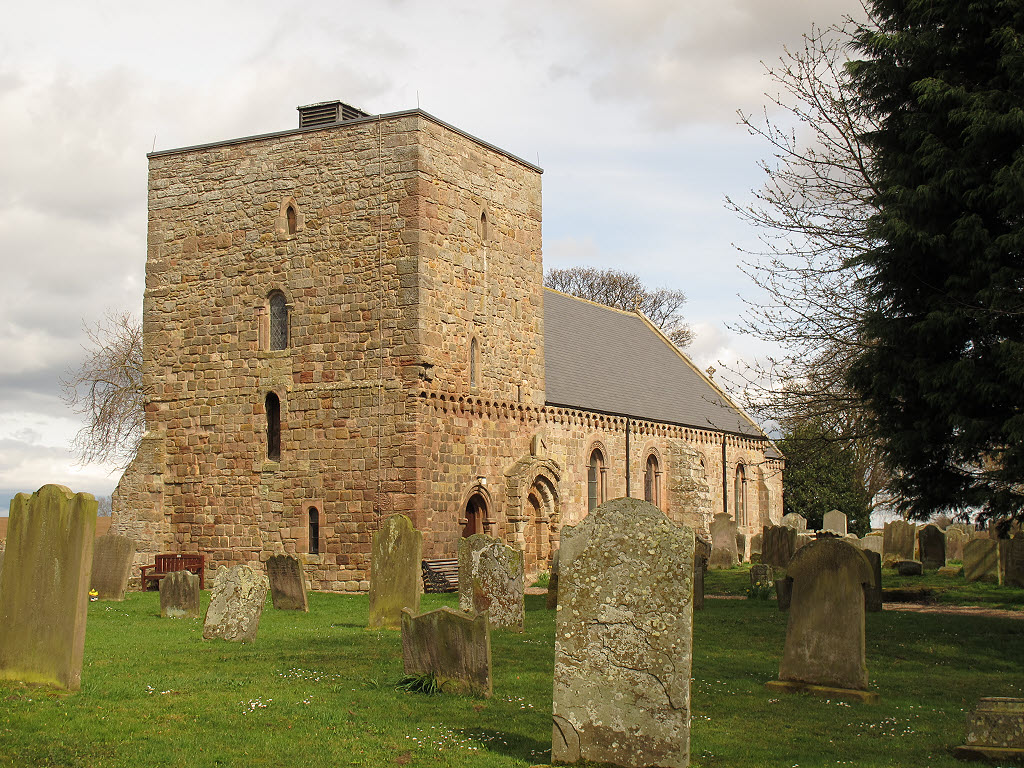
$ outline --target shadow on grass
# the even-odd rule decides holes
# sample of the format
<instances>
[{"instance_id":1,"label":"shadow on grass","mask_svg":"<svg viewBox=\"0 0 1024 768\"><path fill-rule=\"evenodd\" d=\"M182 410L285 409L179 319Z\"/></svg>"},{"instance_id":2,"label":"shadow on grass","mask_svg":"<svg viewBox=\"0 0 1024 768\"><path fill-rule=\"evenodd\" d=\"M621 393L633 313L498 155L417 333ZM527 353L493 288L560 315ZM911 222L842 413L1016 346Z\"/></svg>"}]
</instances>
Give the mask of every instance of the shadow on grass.
<instances>
[{"instance_id":1,"label":"shadow on grass","mask_svg":"<svg viewBox=\"0 0 1024 768\"><path fill-rule=\"evenodd\" d=\"M482 743L488 751L527 761L531 765L550 761L551 744L549 740L544 742L515 733L510 733L488 729L468 728L459 731L466 736Z\"/></svg>"}]
</instances>

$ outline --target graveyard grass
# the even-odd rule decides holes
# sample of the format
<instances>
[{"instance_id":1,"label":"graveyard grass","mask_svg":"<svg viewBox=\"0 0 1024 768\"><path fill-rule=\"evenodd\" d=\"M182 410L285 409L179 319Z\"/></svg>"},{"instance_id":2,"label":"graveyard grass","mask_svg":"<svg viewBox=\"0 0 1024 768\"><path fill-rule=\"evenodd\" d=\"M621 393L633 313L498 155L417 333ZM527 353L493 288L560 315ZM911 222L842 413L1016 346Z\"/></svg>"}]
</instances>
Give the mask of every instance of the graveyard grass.
<instances>
[{"instance_id":1,"label":"graveyard grass","mask_svg":"<svg viewBox=\"0 0 1024 768\"><path fill-rule=\"evenodd\" d=\"M366 630L367 597L310 593L310 613L275 611L268 602L256 642L248 645L202 640L200 619L160 619L157 593L133 593L122 603L90 602L81 692L70 694L0 682L0 766L39 766L519 766L546 765L550 759L554 611L544 610L544 596L527 596L526 633L493 631L494 693L493 699L404 693L394 687L403 675L399 632ZM967 715L982 696L1023 696L1024 620L886 612L867 615L867 658L872 687L882 695L876 706L770 693L763 684L777 676L787 621L771 601L709 600L695 618L692 706L692 766L718 766L965 766L949 754L964 738ZM422 611L457 603L454 595L424 595ZM717 577L709 573L709 595Z\"/></svg>"}]
</instances>

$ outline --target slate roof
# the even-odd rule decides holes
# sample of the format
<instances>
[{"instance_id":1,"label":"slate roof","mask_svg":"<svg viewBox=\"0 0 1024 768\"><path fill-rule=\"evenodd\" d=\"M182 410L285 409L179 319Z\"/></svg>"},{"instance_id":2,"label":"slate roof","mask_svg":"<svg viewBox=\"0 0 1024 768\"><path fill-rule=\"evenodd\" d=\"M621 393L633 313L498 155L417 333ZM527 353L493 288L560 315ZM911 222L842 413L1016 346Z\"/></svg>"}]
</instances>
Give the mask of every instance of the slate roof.
<instances>
[{"instance_id":1,"label":"slate roof","mask_svg":"<svg viewBox=\"0 0 1024 768\"><path fill-rule=\"evenodd\" d=\"M549 289L544 290L544 355L547 405L588 410L766 439L764 433L651 324L640 315L614 309Z\"/></svg>"}]
</instances>

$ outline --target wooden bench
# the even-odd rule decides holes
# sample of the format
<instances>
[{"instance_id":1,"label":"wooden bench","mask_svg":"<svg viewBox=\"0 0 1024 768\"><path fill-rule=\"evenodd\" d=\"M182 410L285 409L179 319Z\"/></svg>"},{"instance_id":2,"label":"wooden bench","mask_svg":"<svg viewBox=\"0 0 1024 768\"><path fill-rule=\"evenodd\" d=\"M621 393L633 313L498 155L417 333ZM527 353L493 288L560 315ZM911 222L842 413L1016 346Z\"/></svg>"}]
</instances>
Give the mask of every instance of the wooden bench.
<instances>
[{"instance_id":1,"label":"wooden bench","mask_svg":"<svg viewBox=\"0 0 1024 768\"><path fill-rule=\"evenodd\" d=\"M154 582L159 586L160 579L169 574L178 571L188 571L199 576L201 589L205 589L205 554L160 554L155 556L155 564L141 567L141 591L146 591L149 586L148 582Z\"/></svg>"},{"instance_id":2,"label":"wooden bench","mask_svg":"<svg viewBox=\"0 0 1024 768\"><path fill-rule=\"evenodd\" d=\"M444 593L457 592L459 588L458 577L458 559L442 559L440 560L423 560L421 565L424 593Z\"/></svg>"}]
</instances>

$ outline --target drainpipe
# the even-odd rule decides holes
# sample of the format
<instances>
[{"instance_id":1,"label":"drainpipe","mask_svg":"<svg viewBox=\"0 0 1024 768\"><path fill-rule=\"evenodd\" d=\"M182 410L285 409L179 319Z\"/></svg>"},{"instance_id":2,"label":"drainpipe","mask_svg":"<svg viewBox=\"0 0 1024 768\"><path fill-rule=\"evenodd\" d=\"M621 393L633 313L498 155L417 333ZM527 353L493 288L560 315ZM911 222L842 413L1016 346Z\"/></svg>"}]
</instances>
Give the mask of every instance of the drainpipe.
<instances>
[{"instance_id":1,"label":"drainpipe","mask_svg":"<svg viewBox=\"0 0 1024 768\"><path fill-rule=\"evenodd\" d=\"M626 498L631 496L630 452L630 420L627 416L626 421L625 452L626 456L625 474L626 488Z\"/></svg>"},{"instance_id":2,"label":"drainpipe","mask_svg":"<svg viewBox=\"0 0 1024 768\"><path fill-rule=\"evenodd\" d=\"M728 483L727 460L727 437L723 432L722 455L722 462L723 480L722 484L723 492L723 512L728 515Z\"/></svg>"}]
</instances>

